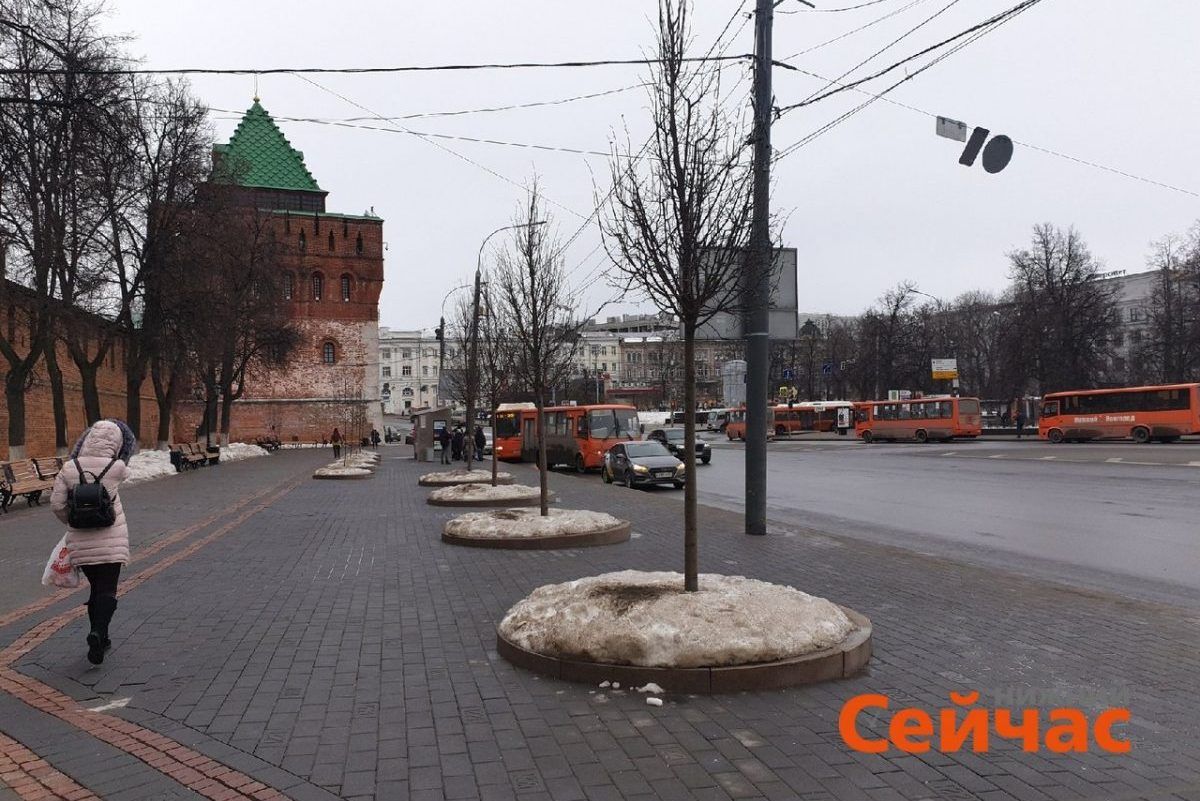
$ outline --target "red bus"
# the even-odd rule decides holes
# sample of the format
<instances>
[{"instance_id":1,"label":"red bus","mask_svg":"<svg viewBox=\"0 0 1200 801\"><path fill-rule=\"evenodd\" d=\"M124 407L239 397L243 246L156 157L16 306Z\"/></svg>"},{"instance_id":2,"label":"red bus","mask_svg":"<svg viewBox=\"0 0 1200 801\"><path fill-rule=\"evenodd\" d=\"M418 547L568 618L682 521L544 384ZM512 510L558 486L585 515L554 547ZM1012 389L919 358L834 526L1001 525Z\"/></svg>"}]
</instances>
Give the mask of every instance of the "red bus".
<instances>
[{"instance_id":1,"label":"red bus","mask_svg":"<svg viewBox=\"0 0 1200 801\"><path fill-rule=\"evenodd\" d=\"M855 405L846 401L806 401L794 403L790 408L787 404L779 404L769 408L768 427L769 436L783 436L795 433L810 432L826 432L836 430L839 408L851 408ZM729 410L725 431L729 440L739 439L745 441L745 406Z\"/></svg>"},{"instance_id":2,"label":"red bus","mask_svg":"<svg viewBox=\"0 0 1200 801\"><path fill-rule=\"evenodd\" d=\"M864 442L908 440L923 442L930 440L948 441L954 438L976 438L982 433L980 401L976 398L946 396L898 401L872 401L855 404L855 434Z\"/></svg>"},{"instance_id":3,"label":"red bus","mask_svg":"<svg viewBox=\"0 0 1200 801\"><path fill-rule=\"evenodd\" d=\"M1200 433L1200 383L1049 393L1043 397L1038 429L1039 437L1054 443L1105 438L1131 438L1140 444L1151 441L1172 442L1185 435Z\"/></svg>"},{"instance_id":4,"label":"red bus","mask_svg":"<svg viewBox=\"0 0 1200 801\"><path fill-rule=\"evenodd\" d=\"M617 442L640 439L641 432L636 407L622 403L547 407L544 411L548 466L570 465L580 472L601 467L605 451ZM537 462L536 410L532 404L506 409L511 404L498 407L495 417L495 452L497 458L506 461Z\"/></svg>"}]
</instances>

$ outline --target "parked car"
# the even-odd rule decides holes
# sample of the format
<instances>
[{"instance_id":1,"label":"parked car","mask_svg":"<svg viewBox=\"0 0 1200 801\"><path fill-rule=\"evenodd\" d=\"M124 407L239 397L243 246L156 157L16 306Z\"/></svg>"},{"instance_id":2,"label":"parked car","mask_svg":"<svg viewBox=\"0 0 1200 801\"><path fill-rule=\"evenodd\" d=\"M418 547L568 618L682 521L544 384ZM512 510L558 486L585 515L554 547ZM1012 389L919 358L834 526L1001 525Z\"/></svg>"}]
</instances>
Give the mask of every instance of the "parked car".
<instances>
[{"instance_id":1,"label":"parked car","mask_svg":"<svg viewBox=\"0 0 1200 801\"><path fill-rule=\"evenodd\" d=\"M602 477L606 483L620 482L629 487L656 484L672 485L678 489L683 488L687 474L685 464L671 454L664 445L656 441L644 440L616 444L606 452L602 469Z\"/></svg>"},{"instance_id":2,"label":"parked car","mask_svg":"<svg viewBox=\"0 0 1200 801\"><path fill-rule=\"evenodd\" d=\"M671 454L682 460L685 452L685 433L683 429L655 429L648 434L646 439L656 441L665 446ZM712 450L708 443L696 439L695 448L695 458L700 459L704 465L710 464L712 457Z\"/></svg>"}]
</instances>

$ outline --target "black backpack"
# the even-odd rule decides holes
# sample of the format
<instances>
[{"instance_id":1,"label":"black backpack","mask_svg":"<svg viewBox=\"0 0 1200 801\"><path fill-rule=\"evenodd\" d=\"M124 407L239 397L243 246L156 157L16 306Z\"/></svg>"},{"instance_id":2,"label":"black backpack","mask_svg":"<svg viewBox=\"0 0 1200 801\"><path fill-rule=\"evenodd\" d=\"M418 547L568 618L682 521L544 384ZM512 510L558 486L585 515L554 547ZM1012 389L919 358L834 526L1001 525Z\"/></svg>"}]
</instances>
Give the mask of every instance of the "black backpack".
<instances>
[{"instance_id":1,"label":"black backpack","mask_svg":"<svg viewBox=\"0 0 1200 801\"><path fill-rule=\"evenodd\" d=\"M116 512L113 498L101 481L118 459L114 458L104 470L89 483L76 457L73 462L79 474L79 484L68 490L67 500L68 524L72 529L88 529L105 528L114 525L116 518Z\"/></svg>"}]
</instances>

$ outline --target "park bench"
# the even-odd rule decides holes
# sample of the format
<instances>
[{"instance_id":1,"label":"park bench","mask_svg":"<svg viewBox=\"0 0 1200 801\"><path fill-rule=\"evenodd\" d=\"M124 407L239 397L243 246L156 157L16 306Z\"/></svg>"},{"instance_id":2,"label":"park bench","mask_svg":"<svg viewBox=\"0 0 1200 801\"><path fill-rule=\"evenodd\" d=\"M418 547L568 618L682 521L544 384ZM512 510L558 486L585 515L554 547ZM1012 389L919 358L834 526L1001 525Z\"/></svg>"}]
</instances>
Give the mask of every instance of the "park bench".
<instances>
[{"instance_id":1,"label":"park bench","mask_svg":"<svg viewBox=\"0 0 1200 801\"><path fill-rule=\"evenodd\" d=\"M281 443L277 438L262 436L258 436L254 439L256 445L263 448L269 452L276 450L281 447Z\"/></svg>"},{"instance_id":2,"label":"park bench","mask_svg":"<svg viewBox=\"0 0 1200 801\"><path fill-rule=\"evenodd\" d=\"M0 500L0 508L6 510L15 498L20 496L25 497L28 506L40 505L42 494L52 489L54 485L54 478L44 478L40 475L33 459L27 459L3 464L4 483L0 490L3 494Z\"/></svg>"},{"instance_id":3,"label":"park bench","mask_svg":"<svg viewBox=\"0 0 1200 801\"><path fill-rule=\"evenodd\" d=\"M59 457L35 457L33 460L36 471L41 478L48 480L53 481L61 470L63 465L63 459Z\"/></svg>"},{"instance_id":4,"label":"park bench","mask_svg":"<svg viewBox=\"0 0 1200 801\"><path fill-rule=\"evenodd\" d=\"M207 451L191 443L178 443L171 447L173 461L178 471L190 468L195 468L205 465L208 460Z\"/></svg>"}]
</instances>

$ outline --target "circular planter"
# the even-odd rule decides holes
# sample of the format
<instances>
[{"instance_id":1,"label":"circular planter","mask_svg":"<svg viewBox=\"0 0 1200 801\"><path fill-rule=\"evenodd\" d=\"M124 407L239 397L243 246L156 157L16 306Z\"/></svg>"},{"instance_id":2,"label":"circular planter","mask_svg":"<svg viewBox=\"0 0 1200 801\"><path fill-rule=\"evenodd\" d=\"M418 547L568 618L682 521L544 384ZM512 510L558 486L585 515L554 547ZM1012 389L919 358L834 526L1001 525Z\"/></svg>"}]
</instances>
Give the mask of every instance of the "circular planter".
<instances>
[{"instance_id":1,"label":"circular planter","mask_svg":"<svg viewBox=\"0 0 1200 801\"><path fill-rule=\"evenodd\" d=\"M369 478L373 476L373 472L363 468L352 468L341 467L333 469L338 472L333 472L326 468L319 469L313 473L313 478L320 480L353 480Z\"/></svg>"},{"instance_id":2,"label":"circular planter","mask_svg":"<svg viewBox=\"0 0 1200 801\"><path fill-rule=\"evenodd\" d=\"M484 477L482 471L472 471L473 473L478 472L478 476L461 472L456 477L456 471L428 474L419 478L418 482L419 486L430 487L444 487L472 483L491 483L490 469ZM497 475L496 484L501 485L509 485L514 483L515 479L511 474L502 472Z\"/></svg>"},{"instance_id":3,"label":"circular planter","mask_svg":"<svg viewBox=\"0 0 1200 801\"><path fill-rule=\"evenodd\" d=\"M857 627L839 645L800 656L776 661L719 667L680 668L648 667L567 660L531 652L512 643L497 632L497 652L513 665L542 675L567 681L595 684L605 681L618 681L632 688L653 682L671 693L710 694L744 691L779 689L850 677L862 670L870 660L872 644L872 624L868 618L849 608L839 607Z\"/></svg>"},{"instance_id":4,"label":"circular planter","mask_svg":"<svg viewBox=\"0 0 1200 801\"><path fill-rule=\"evenodd\" d=\"M469 496L441 498L435 497L437 492L448 487L442 487L432 492L426 501L430 505L444 507L469 508L489 508L500 507L504 508L535 507L540 505L540 493L535 492L527 497L516 497L499 499L479 497L475 498ZM550 503L554 503L557 499L554 493L550 491L548 498ZM460 484L450 486L474 486L474 484ZM512 484L500 486L523 486ZM479 486L491 486L480 484Z\"/></svg>"},{"instance_id":5,"label":"circular planter","mask_svg":"<svg viewBox=\"0 0 1200 801\"><path fill-rule=\"evenodd\" d=\"M615 526L583 533L526 537L467 536L449 533L444 528L441 537L443 542L470 547L500 549L523 550L559 549L617 544L630 540L632 525L626 521L620 521Z\"/></svg>"}]
</instances>

